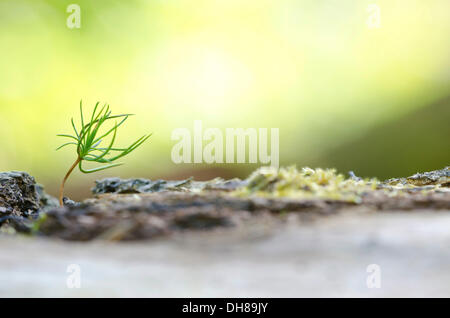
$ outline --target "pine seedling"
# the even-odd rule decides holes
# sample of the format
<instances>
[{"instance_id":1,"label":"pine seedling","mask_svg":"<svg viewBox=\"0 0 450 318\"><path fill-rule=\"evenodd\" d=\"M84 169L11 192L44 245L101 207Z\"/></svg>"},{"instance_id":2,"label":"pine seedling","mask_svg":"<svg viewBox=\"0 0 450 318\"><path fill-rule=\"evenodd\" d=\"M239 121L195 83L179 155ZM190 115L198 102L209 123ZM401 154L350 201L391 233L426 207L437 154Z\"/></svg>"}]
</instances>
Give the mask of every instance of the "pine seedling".
<instances>
[{"instance_id":1,"label":"pine seedling","mask_svg":"<svg viewBox=\"0 0 450 318\"><path fill-rule=\"evenodd\" d=\"M57 150L69 145L76 145L77 158L67 172L60 187L59 198L60 205L63 206L63 195L65 183L72 172L77 165L82 173L92 173L115 167L122 165L122 163L115 163L115 161L127 155L144 143L151 135L144 135L138 139L127 148L115 148L114 143L116 138L117 130L132 114L128 114L112 115L109 106L105 104L97 113L99 102L97 102L95 106L89 121L85 123L83 114L82 103L80 100L80 112L81 126L78 130L72 117L71 122L75 135L65 134L58 134L57 136L63 137L71 139L71 141L63 144L56 149ZM102 133L100 132L103 124L108 121L116 119L114 126ZM83 161L99 163L103 165L90 169L83 168ZM105 148L100 146L105 138L112 135L110 142Z\"/></svg>"}]
</instances>

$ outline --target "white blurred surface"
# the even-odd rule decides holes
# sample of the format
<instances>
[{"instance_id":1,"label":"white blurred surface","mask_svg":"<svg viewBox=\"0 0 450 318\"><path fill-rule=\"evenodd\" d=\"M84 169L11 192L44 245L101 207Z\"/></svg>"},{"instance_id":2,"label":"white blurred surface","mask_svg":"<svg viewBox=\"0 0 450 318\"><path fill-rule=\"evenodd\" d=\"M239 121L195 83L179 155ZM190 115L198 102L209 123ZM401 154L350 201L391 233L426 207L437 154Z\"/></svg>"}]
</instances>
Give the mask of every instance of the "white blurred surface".
<instances>
[{"instance_id":1,"label":"white blurred surface","mask_svg":"<svg viewBox=\"0 0 450 318\"><path fill-rule=\"evenodd\" d=\"M214 233L189 234L161 240L136 243L72 243L50 240L4 237L0 241L0 297L22 296L29 297L276 297L334 297L359 296L363 297L398 296L450 296L450 211L433 212L423 211L419 212L396 212L388 214L362 214L348 213L322 218L313 222L266 228L241 229ZM381 269L381 289L368 289L366 283L367 276L366 269L369 264L378 264ZM66 287L67 267L71 264L78 264L81 269L81 289L70 289Z\"/></svg>"}]
</instances>

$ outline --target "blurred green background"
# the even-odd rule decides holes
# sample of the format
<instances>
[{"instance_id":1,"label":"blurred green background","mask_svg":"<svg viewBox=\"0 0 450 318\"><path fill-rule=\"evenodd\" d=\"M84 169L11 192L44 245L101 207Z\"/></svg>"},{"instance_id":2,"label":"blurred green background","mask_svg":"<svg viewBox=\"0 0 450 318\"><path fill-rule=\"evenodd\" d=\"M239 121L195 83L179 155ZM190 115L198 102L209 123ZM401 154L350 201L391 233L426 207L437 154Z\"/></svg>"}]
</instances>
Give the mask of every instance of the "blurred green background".
<instances>
[{"instance_id":1,"label":"blurred green background","mask_svg":"<svg viewBox=\"0 0 450 318\"><path fill-rule=\"evenodd\" d=\"M450 0L399 0L395 1L335 0L131 0L124 1L60 0L0 0L0 171L21 170L29 172L54 195L65 172L74 159L74 149L54 150L63 140L54 136L58 133L70 132L70 117L77 117L79 100L91 107L98 101L109 103L114 111L136 113L119 136L119 143L125 144L148 131L154 133L150 140L124 160L125 166L92 175L73 174L66 188L66 194L77 199L88 195L94 179L106 176L161 178L180 178L192 175L198 179L214 177L244 177L259 165L247 164L173 164L170 157L172 129L183 127L192 129L194 119L202 119L204 127L280 128L280 164L285 165L336 167L343 172L353 170L358 175L384 178L409 175L418 171L437 169L449 164L450 147ZM66 26L67 6L76 2L81 8L81 29L70 29ZM370 28L366 23L370 14L366 8L372 2L380 7L380 28Z\"/></svg>"}]
</instances>

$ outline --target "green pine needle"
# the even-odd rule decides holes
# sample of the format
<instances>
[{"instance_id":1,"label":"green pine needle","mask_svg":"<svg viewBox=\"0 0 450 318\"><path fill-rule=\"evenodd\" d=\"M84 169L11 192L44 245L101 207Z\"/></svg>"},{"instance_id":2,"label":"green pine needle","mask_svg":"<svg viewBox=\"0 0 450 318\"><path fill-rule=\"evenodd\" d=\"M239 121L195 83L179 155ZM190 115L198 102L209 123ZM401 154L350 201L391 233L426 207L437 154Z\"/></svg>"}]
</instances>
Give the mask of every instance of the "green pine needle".
<instances>
[{"instance_id":1,"label":"green pine needle","mask_svg":"<svg viewBox=\"0 0 450 318\"><path fill-rule=\"evenodd\" d=\"M127 148L113 148L117 133L117 130L132 114L111 115L110 106L106 104L97 112L99 101L95 106L89 121L85 125L85 119L83 115L82 102L80 100L80 113L81 125L78 130L72 117L71 124L74 131L74 135L66 134L58 134L57 136L63 137L71 139L71 141L63 144L56 149L57 150L69 145L76 145L77 159L66 175L61 186L60 197L60 203L62 207L62 194L65 182L68 177L77 164L80 171L84 173L91 173L115 167L122 165L122 163L113 163L118 159L127 155L144 143L151 135L144 135L138 139ZM99 133L103 124L107 121L113 119L120 119L119 123L116 121L113 127L103 133ZM86 169L82 167L83 161L96 162L105 165L90 169ZM102 141L112 134L111 142L105 147L99 147Z\"/></svg>"}]
</instances>

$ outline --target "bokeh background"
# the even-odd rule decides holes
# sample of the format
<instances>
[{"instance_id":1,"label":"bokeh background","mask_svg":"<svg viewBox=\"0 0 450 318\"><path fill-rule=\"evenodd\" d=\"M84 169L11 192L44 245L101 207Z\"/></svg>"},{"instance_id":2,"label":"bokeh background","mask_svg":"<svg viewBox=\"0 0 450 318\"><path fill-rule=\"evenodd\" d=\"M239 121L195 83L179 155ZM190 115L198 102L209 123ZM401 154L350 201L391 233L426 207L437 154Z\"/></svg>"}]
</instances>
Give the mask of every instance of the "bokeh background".
<instances>
[{"instance_id":1,"label":"bokeh background","mask_svg":"<svg viewBox=\"0 0 450 318\"><path fill-rule=\"evenodd\" d=\"M172 129L183 127L192 129L194 119L201 119L205 127L280 128L280 164L286 165L334 167L343 172L353 170L357 175L384 178L409 175L418 171L437 169L449 164L450 146L450 2L446 0L302 0L129 0L125 1L59 0L0 0L0 171L21 170L29 172L54 195L60 180L74 159L74 149L54 150L63 140L54 136L58 133L70 132L70 117L77 117L80 98L89 109L98 101L109 103L114 111L137 113L119 135L119 143L126 143L147 132L155 133L149 141L124 160L125 166L92 175L73 174L67 186L67 194L76 199L88 196L94 180L106 176L161 178L180 178L191 176L202 179L218 176L243 178L259 165L249 164L173 164L170 157ZM67 6L76 2L81 8L81 29L70 29L66 26ZM381 10L380 29L367 26L369 4L377 4Z\"/></svg>"}]
</instances>

